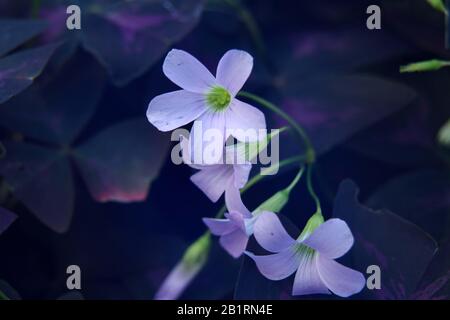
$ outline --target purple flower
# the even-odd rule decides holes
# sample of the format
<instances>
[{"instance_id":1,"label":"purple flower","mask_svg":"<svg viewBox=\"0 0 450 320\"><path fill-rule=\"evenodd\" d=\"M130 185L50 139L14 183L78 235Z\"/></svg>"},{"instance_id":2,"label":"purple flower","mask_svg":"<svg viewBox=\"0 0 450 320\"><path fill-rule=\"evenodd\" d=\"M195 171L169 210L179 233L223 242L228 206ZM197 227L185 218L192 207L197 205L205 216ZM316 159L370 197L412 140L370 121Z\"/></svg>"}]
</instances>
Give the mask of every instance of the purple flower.
<instances>
[{"instance_id":1,"label":"purple flower","mask_svg":"<svg viewBox=\"0 0 450 320\"><path fill-rule=\"evenodd\" d=\"M191 167L200 171L191 176L191 181L208 196L211 201L216 202L225 191L226 199L230 189L232 193L244 187L248 180L250 171L252 166L250 162L247 162L243 164L233 164L221 163L210 165L202 165L193 163L191 159L190 147L189 140L183 137L180 137L181 141L180 142L183 159L183 162Z\"/></svg>"},{"instance_id":2,"label":"purple flower","mask_svg":"<svg viewBox=\"0 0 450 320\"><path fill-rule=\"evenodd\" d=\"M150 122L161 131L169 131L195 121L191 135L191 142L195 131L204 132L209 129L215 129L222 135L220 140L214 139L215 150L221 151L224 143L230 133L240 141L252 141L245 131L251 129L256 131L260 129L266 129L265 117L263 113L254 107L234 98L248 78L253 68L253 59L247 52L238 50L229 50L220 60L215 77L195 58L185 51L173 49L167 55L163 64L163 72L169 79L183 89L157 96L148 104L147 117Z\"/></svg>"},{"instance_id":3,"label":"purple flower","mask_svg":"<svg viewBox=\"0 0 450 320\"><path fill-rule=\"evenodd\" d=\"M308 226L296 241L286 232L279 219L274 213L267 212L260 215L254 226L254 236L258 243L265 249L275 254L261 256L257 256L249 252L245 253L254 260L260 272L267 278L273 280L279 280L284 279L296 272L292 294L296 295L317 294L327 294L331 292L342 297L347 297L361 291L365 284L365 278L361 273L340 264L334 260L344 255L352 246L354 241L352 233L345 222L339 219L331 219L325 222L316 223L314 227Z\"/></svg>"},{"instance_id":4,"label":"purple flower","mask_svg":"<svg viewBox=\"0 0 450 320\"><path fill-rule=\"evenodd\" d=\"M257 216L253 216L252 214L245 206L242 202L239 190L236 188L231 188L226 194L226 205L229 212L225 214L225 219L203 218L204 222L208 227L213 235L220 236L220 245L234 258L238 258L244 252L248 242L248 238L253 234L253 225L256 220Z\"/></svg>"}]
</instances>

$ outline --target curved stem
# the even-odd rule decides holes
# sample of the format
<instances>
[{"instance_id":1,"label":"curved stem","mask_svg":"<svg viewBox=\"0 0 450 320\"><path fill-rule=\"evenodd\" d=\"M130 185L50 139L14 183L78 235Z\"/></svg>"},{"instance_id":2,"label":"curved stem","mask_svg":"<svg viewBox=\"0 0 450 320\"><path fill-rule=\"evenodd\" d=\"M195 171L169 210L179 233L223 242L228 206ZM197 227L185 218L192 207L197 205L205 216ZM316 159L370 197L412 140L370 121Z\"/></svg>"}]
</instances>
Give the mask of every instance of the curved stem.
<instances>
[{"instance_id":1,"label":"curved stem","mask_svg":"<svg viewBox=\"0 0 450 320\"><path fill-rule=\"evenodd\" d=\"M307 187L308 191L313 199L316 205L316 214L322 215L321 204L320 206L320 201L312 186L312 170L313 166L314 165L310 164L307 169Z\"/></svg>"},{"instance_id":2,"label":"curved stem","mask_svg":"<svg viewBox=\"0 0 450 320\"><path fill-rule=\"evenodd\" d=\"M305 160L305 156L301 155L297 155L299 156L294 156L281 161L280 162L277 168L270 167L265 169L265 170L257 175L256 175L249 180L245 186L241 190L241 194L245 193L248 190L258 183L262 180L272 172L281 168L292 164L301 162ZM226 211L226 207L224 204L216 214L215 217L217 218L221 218ZM205 231L208 232L210 231Z\"/></svg>"},{"instance_id":3,"label":"curved stem","mask_svg":"<svg viewBox=\"0 0 450 320\"><path fill-rule=\"evenodd\" d=\"M286 191L290 193L292 190L296 185L303 175L305 168L306 167L302 166L301 167L299 171L292 182L291 183L286 189Z\"/></svg>"},{"instance_id":4,"label":"curved stem","mask_svg":"<svg viewBox=\"0 0 450 320\"><path fill-rule=\"evenodd\" d=\"M312 144L308 136L302 127L289 115L272 103L258 96L248 92L240 91L237 95L250 99L268 109L275 113L287 121L293 128L299 136L304 143L306 148L306 163L313 163L315 160L315 152Z\"/></svg>"}]
</instances>

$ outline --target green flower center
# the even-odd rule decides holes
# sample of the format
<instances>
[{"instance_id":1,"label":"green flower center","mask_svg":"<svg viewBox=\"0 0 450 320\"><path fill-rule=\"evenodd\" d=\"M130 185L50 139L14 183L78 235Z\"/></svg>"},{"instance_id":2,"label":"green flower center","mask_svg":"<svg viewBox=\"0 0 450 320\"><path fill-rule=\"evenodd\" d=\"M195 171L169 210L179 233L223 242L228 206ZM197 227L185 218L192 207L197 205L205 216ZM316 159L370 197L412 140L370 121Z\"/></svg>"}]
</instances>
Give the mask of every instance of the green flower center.
<instances>
[{"instance_id":1,"label":"green flower center","mask_svg":"<svg viewBox=\"0 0 450 320\"><path fill-rule=\"evenodd\" d=\"M219 86L214 86L206 95L206 99L208 106L214 110L215 111L222 111L226 109L230 103L231 101L231 96L229 92L224 88Z\"/></svg>"}]
</instances>

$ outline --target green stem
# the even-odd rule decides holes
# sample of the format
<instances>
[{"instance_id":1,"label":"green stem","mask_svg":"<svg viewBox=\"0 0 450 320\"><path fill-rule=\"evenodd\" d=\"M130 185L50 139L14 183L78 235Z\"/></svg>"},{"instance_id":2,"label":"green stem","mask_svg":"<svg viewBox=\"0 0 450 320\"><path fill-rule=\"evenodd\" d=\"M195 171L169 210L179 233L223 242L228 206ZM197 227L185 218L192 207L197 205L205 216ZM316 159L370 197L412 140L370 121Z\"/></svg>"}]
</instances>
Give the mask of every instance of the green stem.
<instances>
[{"instance_id":1,"label":"green stem","mask_svg":"<svg viewBox=\"0 0 450 320\"><path fill-rule=\"evenodd\" d=\"M303 166L302 166L294 179L291 183L286 189L286 190L289 194L296 185L301 178L304 172L305 167Z\"/></svg>"},{"instance_id":2,"label":"green stem","mask_svg":"<svg viewBox=\"0 0 450 320\"><path fill-rule=\"evenodd\" d=\"M315 160L315 152L312 144L308 136L302 127L289 115L272 103L260 97L248 92L240 91L238 95L252 100L275 113L284 119L293 127L300 138L304 143L306 148L306 163L313 163Z\"/></svg>"},{"instance_id":3,"label":"green stem","mask_svg":"<svg viewBox=\"0 0 450 320\"><path fill-rule=\"evenodd\" d=\"M280 168L288 166L292 164L301 162L305 160L305 156L301 155L297 155L299 156L294 156L281 161L280 162L278 166L278 168L271 167L267 168L257 175L256 175L249 180L245 186L241 190L241 194L245 193L247 191L262 180L271 173L272 173L276 170L279 170ZM217 213L216 212L215 218L222 218L224 213L226 212L226 207L224 204ZM208 233L209 231L205 232Z\"/></svg>"},{"instance_id":4,"label":"green stem","mask_svg":"<svg viewBox=\"0 0 450 320\"><path fill-rule=\"evenodd\" d=\"M320 215L321 217L322 213L319 197L318 199L318 197L313 188L312 183L312 170L313 166L314 165L310 164L307 169L307 187L308 191L313 199L316 205L316 214Z\"/></svg>"}]
</instances>

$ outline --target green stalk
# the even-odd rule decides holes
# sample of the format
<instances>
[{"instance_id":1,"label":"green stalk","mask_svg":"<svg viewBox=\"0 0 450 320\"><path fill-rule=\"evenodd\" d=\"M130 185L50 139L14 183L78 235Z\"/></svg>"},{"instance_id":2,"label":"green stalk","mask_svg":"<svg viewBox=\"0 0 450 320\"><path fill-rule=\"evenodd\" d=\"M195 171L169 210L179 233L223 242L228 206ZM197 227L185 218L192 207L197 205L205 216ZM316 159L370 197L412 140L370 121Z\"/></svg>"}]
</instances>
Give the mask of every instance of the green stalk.
<instances>
[{"instance_id":1,"label":"green stalk","mask_svg":"<svg viewBox=\"0 0 450 320\"><path fill-rule=\"evenodd\" d=\"M278 115L282 118L285 119L296 132L300 138L304 142L306 149L306 162L311 163L315 162L315 152L312 144L308 136L303 128L289 115L272 103L260 97L248 92L240 91L238 95L252 100L257 103Z\"/></svg>"}]
</instances>

